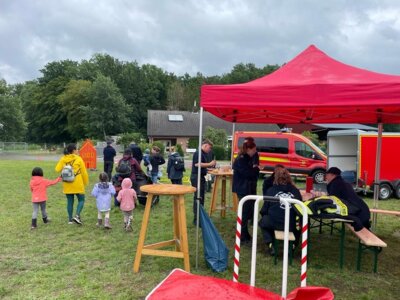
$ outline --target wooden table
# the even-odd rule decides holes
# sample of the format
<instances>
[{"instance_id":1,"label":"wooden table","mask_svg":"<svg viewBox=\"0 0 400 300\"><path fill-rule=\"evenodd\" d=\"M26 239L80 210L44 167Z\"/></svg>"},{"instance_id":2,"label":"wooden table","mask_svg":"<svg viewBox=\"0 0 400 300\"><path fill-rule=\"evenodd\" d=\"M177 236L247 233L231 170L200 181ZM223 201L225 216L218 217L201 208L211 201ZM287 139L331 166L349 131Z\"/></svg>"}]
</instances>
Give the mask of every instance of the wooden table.
<instances>
[{"instance_id":1,"label":"wooden table","mask_svg":"<svg viewBox=\"0 0 400 300\"><path fill-rule=\"evenodd\" d=\"M184 200L184 195L190 193L194 193L197 189L191 186L170 184L153 184L151 185L145 185L140 187L140 190L148 193L144 214L137 247L137 250L133 267L134 273L138 273L142 255L182 258L184 261L184 267L185 271L190 272L190 266L186 221L186 216ZM173 196L173 239L152 244L144 245L151 208L152 198L157 195L169 195ZM167 246L175 246L175 250L158 250L158 248L166 247Z\"/></svg>"},{"instance_id":2,"label":"wooden table","mask_svg":"<svg viewBox=\"0 0 400 300\"><path fill-rule=\"evenodd\" d=\"M207 173L213 175L214 175L215 179L213 187L210 208L209 213L210 217L215 210L221 210L221 217L225 217L226 211L227 208L231 208L235 213L237 211L238 203L237 193L232 193L232 206L230 207L226 206L226 183L229 179L231 189L232 191L233 177L233 170L226 170L221 169L217 170L212 170ZM217 206L218 192L218 187L221 183L221 201L220 206Z\"/></svg>"}]
</instances>

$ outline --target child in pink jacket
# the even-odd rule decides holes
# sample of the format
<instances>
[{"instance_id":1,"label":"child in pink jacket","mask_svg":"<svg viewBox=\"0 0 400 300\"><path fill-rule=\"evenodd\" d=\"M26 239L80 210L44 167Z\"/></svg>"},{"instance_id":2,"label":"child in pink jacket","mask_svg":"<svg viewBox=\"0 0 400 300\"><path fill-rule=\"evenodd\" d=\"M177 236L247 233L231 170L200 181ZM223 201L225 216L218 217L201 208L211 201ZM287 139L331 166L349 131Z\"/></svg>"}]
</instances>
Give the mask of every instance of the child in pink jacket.
<instances>
[{"instance_id":1,"label":"child in pink jacket","mask_svg":"<svg viewBox=\"0 0 400 300\"><path fill-rule=\"evenodd\" d=\"M37 220L39 205L41 209L42 217L44 223L48 223L49 221L46 210L47 193L46 191L47 187L55 184L61 181L61 179L59 176L57 179L51 180L43 178L43 170L39 167L35 167L32 171L32 177L30 183L30 189L32 193L32 202L33 208L31 229L37 229Z\"/></svg>"},{"instance_id":2,"label":"child in pink jacket","mask_svg":"<svg viewBox=\"0 0 400 300\"><path fill-rule=\"evenodd\" d=\"M131 231L132 229L131 225L133 217L133 211L135 208L135 204L137 197L137 195L134 189L132 189L132 182L130 178L124 178L121 184L121 189L118 194L117 199L120 203L120 209L122 212L124 216L124 229L127 231Z\"/></svg>"}]
</instances>

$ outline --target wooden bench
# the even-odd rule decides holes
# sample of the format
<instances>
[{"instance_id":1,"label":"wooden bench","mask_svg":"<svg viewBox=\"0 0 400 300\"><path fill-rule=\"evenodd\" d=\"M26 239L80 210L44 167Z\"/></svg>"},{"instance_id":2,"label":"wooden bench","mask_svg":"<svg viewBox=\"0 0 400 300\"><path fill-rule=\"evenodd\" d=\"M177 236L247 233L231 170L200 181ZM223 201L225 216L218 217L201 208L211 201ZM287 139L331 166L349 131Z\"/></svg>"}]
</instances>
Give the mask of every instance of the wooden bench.
<instances>
[{"instance_id":1,"label":"wooden bench","mask_svg":"<svg viewBox=\"0 0 400 300\"><path fill-rule=\"evenodd\" d=\"M371 208L370 211L372 213L377 213L381 214L394 215L400 217L400 211L387 210L375 209Z\"/></svg>"},{"instance_id":2,"label":"wooden bench","mask_svg":"<svg viewBox=\"0 0 400 300\"><path fill-rule=\"evenodd\" d=\"M361 261L362 251L367 250L371 250L374 254L374 272L377 273L377 261L378 255L382 250L382 248L387 247L387 244L384 242L372 232L365 228L359 231L355 231L351 225L347 224L346 225L356 236L359 240L358 250L357 255L357 270L360 271L361 265Z\"/></svg>"},{"instance_id":3,"label":"wooden bench","mask_svg":"<svg viewBox=\"0 0 400 300\"><path fill-rule=\"evenodd\" d=\"M275 237L273 245L275 251L274 258L274 263L276 266L277 262L277 252L278 254L277 247L277 240L285 241L284 240L284 231L280 231L276 230L274 231ZM295 241L295 237L293 233L294 232L289 232L289 247L288 251L289 255L289 264L292 265L293 242Z\"/></svg>"}]
</instances>

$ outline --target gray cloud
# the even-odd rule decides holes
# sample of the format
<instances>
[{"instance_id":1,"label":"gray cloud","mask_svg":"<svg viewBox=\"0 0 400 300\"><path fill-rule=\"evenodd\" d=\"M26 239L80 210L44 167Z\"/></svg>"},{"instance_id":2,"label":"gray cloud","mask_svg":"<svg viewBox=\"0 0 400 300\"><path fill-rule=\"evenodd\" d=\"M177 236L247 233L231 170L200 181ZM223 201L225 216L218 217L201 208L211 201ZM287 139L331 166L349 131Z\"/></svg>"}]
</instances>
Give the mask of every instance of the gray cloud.
<instances>
[{"instance_id":1,"label":"gray cloud","mask_svg":"<svg viewBox=\"0 0 400 300\"><path fill-rule=\"evenodd\" d=\"M333 57L346 63L379 72L397 74L400 66L398 55L400 48L400 2L384 0L378 1L368 0L358 1L264 0L254 1L236 0L231 1L179 0L174 1L138 0L133 1L81 0L36 1L26 0L0 1L0 77L11 83L21 82L39 77L39 71L48 62L66 59L77 60L88 59L95 53L107 53L123 61L137 61L141 64L151 63L178 75L200 72L206 75L219 75L230 71L235 64L252 62L261 67L267 64L281 64L288 61L312 43Z\"/></svg>"}]
</instances>

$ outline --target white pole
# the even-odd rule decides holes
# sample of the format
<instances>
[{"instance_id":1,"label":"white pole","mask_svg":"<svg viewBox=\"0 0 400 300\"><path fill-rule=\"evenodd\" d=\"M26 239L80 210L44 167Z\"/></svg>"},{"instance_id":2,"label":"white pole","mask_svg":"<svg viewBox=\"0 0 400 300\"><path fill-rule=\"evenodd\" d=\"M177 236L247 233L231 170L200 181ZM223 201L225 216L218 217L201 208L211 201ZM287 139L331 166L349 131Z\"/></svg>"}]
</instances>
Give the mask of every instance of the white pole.
<instances>
[{"instance_id":1,"label":"white pole","mask_svg":"<svg viewBox=\"0 0 400 300\"><path fill-rule=\"evenodd\" d=\"M231 166L233 165L234 157L234 141L235 127L235 123L232 123L232 131L231 146Z\"/></svg>"},{"instance_id":2,"label":"white pole","mask_svg":"<svg viewBox=\"0 0 400 300\"><path fill-rule=\"evenodd\" d=\"M254 287L255 285L256 264L256 260L257 242L258 219L259 214L255 212L259 212L259 203L264 200L262 196L250 196L252 197L256 197L255 206L254 206L253 227L252 248L251 260L251 264L250 285Z\"/></svg>"},{"instance_id":3,"label":"white pole","mask_svg":"<svg viewBox=\"0 0 400 300\"><path fill-rule=\"evenodd\" d=\"M381 152L382 138L383 125L382 123L378 123L378 132L377 141L375 169L374 186L374 196L373 207L375 210L378 206L379 193L380 187L379 189L380 173ZM372 229L376 230L377 222L377 214L373 212L372 217Z\"/></svg>"},{"instance_id":4,"label":"white pole","mask_svg":"<svg viewBox=\"0 0 400 300\"><path fill-rule=\"evenodd\" d=\"M199 207L200 203L199 198L200 198L201 174L201 165L200 167L202 154L201 148L202 140L203 115L203 109L202 107L200 108L199 133L198 155L197 186L197 191L196 208L197 206L196 213L196 271L198 268L199 246Z\"/></svg>"}]
</instances>

